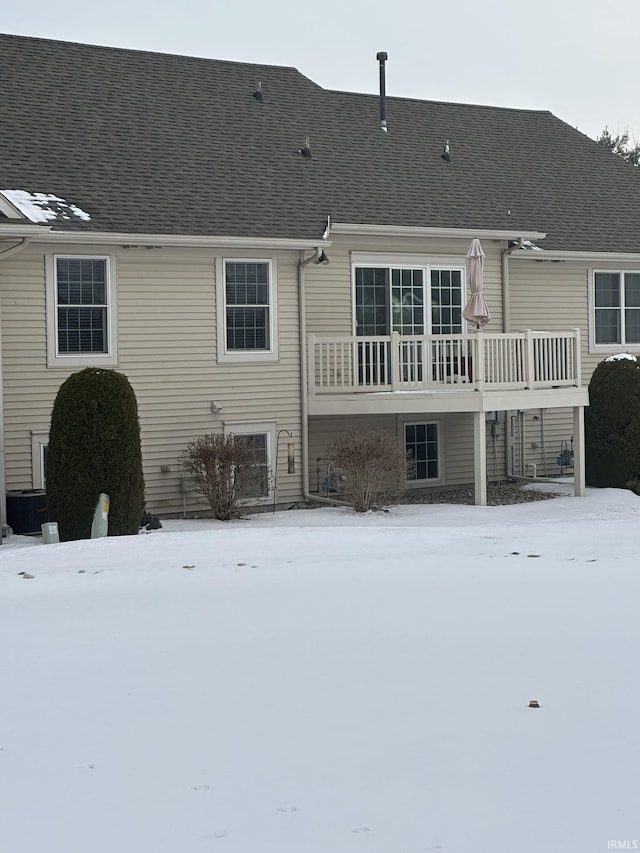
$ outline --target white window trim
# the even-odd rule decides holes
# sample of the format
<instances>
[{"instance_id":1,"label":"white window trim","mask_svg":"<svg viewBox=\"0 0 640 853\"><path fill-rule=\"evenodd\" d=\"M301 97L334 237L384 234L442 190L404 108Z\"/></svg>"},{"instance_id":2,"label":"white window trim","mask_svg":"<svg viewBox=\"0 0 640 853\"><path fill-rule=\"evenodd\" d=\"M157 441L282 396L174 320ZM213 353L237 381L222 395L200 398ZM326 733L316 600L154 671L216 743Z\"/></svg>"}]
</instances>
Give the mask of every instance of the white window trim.
<instances>
[{"instance_id":1,"label":"white window trim","mask_svg":"<svg viewBox=\"0 0 640 853\"><path fill-rule=\"evenodd\" d=\"M49 435L48 431L40 430L31 430L31 437L32 471L32 488L37 489L45 489L44 454L44 448L48 445L49 439Z\"/></svg>"},{"instance_id":2,"label":"white window trim","mask_svg":"<svg viewBox=\"0 0 640 853\"><path fill-rule=\"evenodd\" d=\"M274 362L278 360L278 331L277 278L276 263L273 259L263 258L224 257L216 259L217 345L218 363ZM269 336L270 348L263 350L239 351L227 351L227 344L225 266L227 262L232 263L263 263L268 265L269 289Z\"/></svg>"},{"instance_id":3,"label":"white window trim","mask_svg":"<svg viewBox=\"0 0 640 853\"><path fill-rule=\"evenodd\" d=\"M244 435L267 434L266 448L268 477L268 495L258 498L251 498L239 501L243 505L260 505L269 503L273 501L275 483L276 421L236 421L230 422L224 421L223 426L225 435Z\"/></svg>"},{"instance_id":4,"label":"white window trim","mask_svg":"<svg viewBox=\"0 0 640 853\"><path fill-rule=\"evenodd\" d=\"M431 300L430 271L435 270L461 271L461 306L463 310L467 300L466 264L459 257L402 255L377 255L352 252L351 257L352 301L352 335L357 335L356 322L356 268L369 268L390 269L397 268L423 271L425 334L432 335L431 326L432 305ZM468 329L469 323L462 318L462 335Z\"/></svg>"},{"instance_id":5,"label":"white window trim","mask_svg":"<svg viewBox=\"0 0 640 853\"><path fill-rule=\"evenodd\" d=\"M399 422L399 439L403 448L405 448L405 427L411 425L429 425L434 424L437 426L438 440L437 445L439 477L430 479L418 480L406 480L405 485L407 489L423 489L431 486L442 485L446 482L444 466L444 437L442 421L436 418L422 419L413 418L401 418Z\"/></svg>"},{"instance_id":6,"label":"white window trim","mask_svg":"<svg viewBox=\"0 0 640 853\"><path fill-rule=\"evenodd\" d=\"M596 273L604 273L624 275L626 273L640 273L640 268L630 268L630 269L618 268L614 269L594 268L589 270L589 352L601 355L604 354L613 354L629 352L640 352L640 343L626 344L617 344L597 343L595 339L596 331L595 283L595 277Z\"/></svg>"},{"instance_id":7,"label":"white window trim","mask_svg":"<svg viewBox=\"0 0 640 853\"><path fill-rule=\"evenodd\" d=\"M47 362L49 367L64 367L117 366L117 307L116 284L116 261L114 256L94 254L59 253L45 255L47 334ZM58 258L106 260L107 288L107 334L108 352L103 354L97 353L67 354L58 352L57 318L58 312L56 285L56 262Z\"/></svg>"}]
</instances>

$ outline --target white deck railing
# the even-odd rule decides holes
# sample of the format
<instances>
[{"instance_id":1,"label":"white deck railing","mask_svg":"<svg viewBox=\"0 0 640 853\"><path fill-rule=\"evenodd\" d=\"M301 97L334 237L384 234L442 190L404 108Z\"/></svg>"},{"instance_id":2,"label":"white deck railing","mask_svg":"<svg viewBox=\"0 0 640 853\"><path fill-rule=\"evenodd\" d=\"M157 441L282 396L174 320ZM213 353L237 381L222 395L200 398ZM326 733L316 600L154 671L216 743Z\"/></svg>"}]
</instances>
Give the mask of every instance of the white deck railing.
<instances>
[{"instance_id":1,"label":"white deck railing","mask_svg":"<svg viewBox=\"0 0 640 853\"><path fill-rule=\"evenodd\" d=\"M373 337L308 335L308 377L310 394L424 390L509 389L528 389L580 386L580 329L575 329L564 332L545 332L528 330L512 333L489 333L482 331L457 335L402 335L396 332L388 336Z\"/></svg>"}]
</instances>

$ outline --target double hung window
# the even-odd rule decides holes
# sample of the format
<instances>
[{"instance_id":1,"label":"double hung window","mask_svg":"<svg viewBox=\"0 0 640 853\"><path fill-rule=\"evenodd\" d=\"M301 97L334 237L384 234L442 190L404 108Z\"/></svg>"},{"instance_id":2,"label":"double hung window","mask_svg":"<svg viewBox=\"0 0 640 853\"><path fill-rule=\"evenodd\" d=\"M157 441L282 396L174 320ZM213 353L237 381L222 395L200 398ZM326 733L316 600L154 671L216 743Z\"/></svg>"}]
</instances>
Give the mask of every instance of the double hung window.
<instances>
[{"instance_id":1,"label":"double hung window","mask_svg":"<svg viewBox=\"0 0 640 853\"><path fill-rule=\"evenodd\" d=\"M275 452L276 435L274 422L248 422L225 423L225 432L233 435L235 441L241 442L249 447L253 453L255 459L256 477L251 479L246 492L240 495L241 499L250 502L262 502L273 496L273 487L272 462Z\"/></svg>"},{"instance_id":2,"label":"double hung window","mask_svg":"<svg viewBox=\"0 0 640 853\"><path fill-rule=\"evenodd\" d=\"M48 366L82 366L116 364L115 334L115 301L114 262L110 257L53 255L46 258L47 290Z\"/></svg>"},{"instance_id":3,"label":"double hung window","mask_svg":"<svg viewBox=\"0 0 640 853\"><path fill-rule=\"evenodd\" d=\"M437 422L404 423L404 445L409 467L408 482L415 484L441 479L440 460L439 427Z\"/></svg>"},{"instance_id":4,"label":"double hung window","mask_svg":"<svg viewBox=\"0 0 640 853\"><path fill-rule=\"evenodd\" d=\"M595 316L594 333L594 341L596 345L640 345L640 272L619 272L597 271L594 274L594 312Z\"/></svg>"},{"instance_id":5,"label":"double hung window","mask_svg":"<svg viewBox=\"0 0 640 853\"><path fill-rule=\"evenodd\" d=\"M219 334L225 343L219 355L239 359L272 357L276 356L275 295L271 262L259 260L224 260L221 267L222 283L221 293Z\"/></svg>"}]
</instances>

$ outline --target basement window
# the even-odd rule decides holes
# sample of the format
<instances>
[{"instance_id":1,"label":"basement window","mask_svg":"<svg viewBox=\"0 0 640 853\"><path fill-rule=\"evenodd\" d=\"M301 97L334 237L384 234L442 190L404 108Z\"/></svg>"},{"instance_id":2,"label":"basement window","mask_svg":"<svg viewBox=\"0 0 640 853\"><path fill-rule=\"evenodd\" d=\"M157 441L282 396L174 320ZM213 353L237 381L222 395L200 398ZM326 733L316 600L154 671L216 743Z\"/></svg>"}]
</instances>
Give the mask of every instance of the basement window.
<instances>
[{"instance_id":1,"label":"basement window","mask_svg":"<svg viewBox=\"0 0 640 853\"><path fill-rule=\"evenodd\" d=\"M441 474L440 430L438 422L406 422L404 426L404 446L409 465L408 484L415 485L436 482L442 479Z\"/></svg>"}]
</instances>

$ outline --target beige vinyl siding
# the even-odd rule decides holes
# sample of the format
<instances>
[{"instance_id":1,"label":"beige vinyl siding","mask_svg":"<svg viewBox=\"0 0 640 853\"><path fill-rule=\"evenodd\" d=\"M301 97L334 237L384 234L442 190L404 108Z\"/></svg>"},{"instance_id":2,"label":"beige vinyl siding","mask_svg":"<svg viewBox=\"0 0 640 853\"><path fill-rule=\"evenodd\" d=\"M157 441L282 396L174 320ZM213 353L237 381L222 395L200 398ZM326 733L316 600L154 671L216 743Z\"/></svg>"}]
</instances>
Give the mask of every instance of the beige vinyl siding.
<instances>
[{"instance_id":1,"label":"beige vinyl siding","mask_svg":"<svg viewBox=\"0 0 640 853\"><path fill-rule=\"evenodd\" d=\"M528 410L520 414L514 413L514 474L532 477L533 471L531 465L535 465L536 475L542 477L552 477L559 476L561 472L557 460L564 442L570 447L573 436L573 413L571 408L562 409L540 409Z\"/></svg>"},{"instance_id":2,"label":"beige vinyl siding","mask_svg":"<svg viewBox=\"0 0 640 853\"><path fill-rule=\"evenodd\" d=\"M304 268L305 284L306 319L307 333L319 334L351 335L353 330L351 273L350 254L347 249L336 245L326 252L330 257L330 264L326 266L311 264Z\"/></svg>"},{"instance_id":3,"label":"beige vinyl siding","mask_svg":"<svg viewBox=\"0 0 640 853\"><path fill-rule=\"evenodd\" d=\"M179 456L188 441L200 434L223 431L225 422L270 421L294 434L298 474L287 475L286 442L281 442L278 470L278 502L297 500L301 492L300 457L300 375L297 294L297 253L270 254L242 251L242 257L273 257L278 289L279 361L224 364L217 363L215 256L240 257L237 251L210 253L181 250L117 250L118 330L118 369L127 375L136 393L140 414L147 502L150 511L172 514L183 510ZM0 263L2 318L7 489L31 487L31 430L48 430L52 402L60 384L73 371L62 368L47 368L44 259L45 250L29 250ZM74 247L61 246L54 250L74 254ZM222 411L212 414L210 401L215 401ZM186 508L199 507L191 494ZM92 254L92 248L82 247L77 254ZM108 254L102 246L95 255Z\"/></svg>"},{"instance_id":4,"label":"beige vinyl siding","mask_svg":"<svg viewBox=\"0 0 640 853\"><path fill-rule=\"evenodd\" d=\"M327 450L339 433L359 429L383 429L402 437L402 424L406 422L423 422L438 421L440 425L443 456L441 460L443 478L431 488L444 488L472 484L474 477L473 439L473 417L472 413L456 414L416 413L404 416L388 415L353 417L316 417L309 420L309 483L311 492L317 492L327 474ZM504 477L504 430L502 422L496 443L498 458L498 477ZM487 442L488 476L490 480L497 479L493 454L493 440L488 428Z\"/></svg>"},{"instance_id":5,"label":"beige vinyl siding","mask_svg":"<svg viewBox=\"0 0 640 853\"><path fill-rule=\"evenodd\" d=\"M351 335L353 331L353 285L351 256L353 252L379 253L381 263L385 263L385 256L400 254L420 258L420 262L430 257L455 259L457 264L463 265L471 241L430 241L401 239L395 240L361 240L345 245L344 238L338 238L327 252L331 258L328 268L311 264L305 268L306 316L307 331L318 335L335 334ZM502 331L501 245L495 241L484 241L483 246L486 256L484 273L485 295L492 317L491 330Z\"/></svg>"},{"instance_id":6,"label":"beige vinyl siding","mask_svg":"<svg viewBox=\"0 0 640 853\"><path fill-rule=\"evenodd\" d=\"M586 264L573 262L554 263L531 260L512 260L509 267L511 328L515 330L530 328L539 330L558 331L579 328L581 332L582 383L588 385L592 372L604 355L589 353L589 270ZM570 444L573 433L573 413L571 408L527 410L517 422L514 444L515 473L531 475L530 463L535 464L538 476L557 476L561 470L556 461L564 441ZM521 433L524 427L524 440Z\"/></svg>"}]
</instances>

